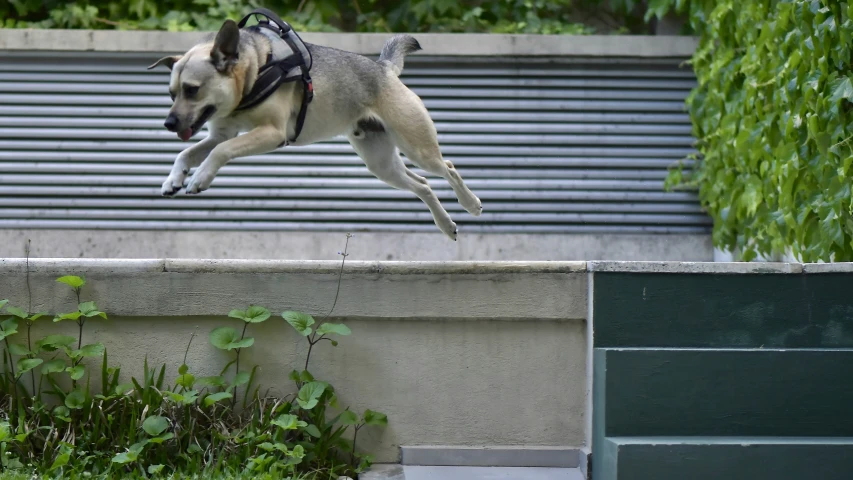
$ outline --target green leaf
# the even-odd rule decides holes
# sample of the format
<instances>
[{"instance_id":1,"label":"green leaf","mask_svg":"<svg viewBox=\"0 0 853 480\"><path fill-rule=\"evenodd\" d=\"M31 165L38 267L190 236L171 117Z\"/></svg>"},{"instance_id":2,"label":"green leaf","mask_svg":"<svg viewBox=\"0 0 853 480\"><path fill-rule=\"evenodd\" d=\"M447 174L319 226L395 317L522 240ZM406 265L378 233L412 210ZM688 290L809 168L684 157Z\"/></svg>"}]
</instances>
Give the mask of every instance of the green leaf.
<instances>
[{"instance_id":1,"label":"green leaf","mask_svg":"<svg viewBox=\"0 0 853 480\"><path fill-rule=\"evenodd\" d=\"M183 387L187 389L191 389L194 385L196 380L194 375L188 373L184 373L186 374L179 375L176 380L176 384Z\"/></svg>"},{"instance_id":2,"label":"green leaf","mask_svg":"<svg viewBox=\"0 0 853 480\"><path fill-rule=\"evenodd\" d=\"M17 333L18 322L16 318L12 317L0 322L0 340L4 339L8 337Z\"/></svg>"},{"instance_id":3,"label":"green leaf","mask_svg":"<svg viewBox=\"0 0 853 480\"><path fill-rule=\"evenodd\" d=\"M231 386L235 387L243 385L249 382L250 378L250 374L247 372L239 372L236 376Z\"/></svg>"},{"instance_id":4,"label":"green leaf","mask_svg":"<svg viewBox=\"0 0 853 480\"><path fill-rule=\"evenodd\" d=\"M73 391L67 395L64 402L66 407L72 410L78 409L82 409L86 402L86 395L80 390L78 389Z\"/></svg>"},{"instance_id":5,"label":"green leaf","mask_svg":"<svg viewBox=\"0 0 853 480\"><path fill-rule=\"evenodd\" d=\"M79 355L83 357L102 357L105 349L104 345L100 343L95 343L97 344L92 344L83 346L80 350L75 350L75 356Z\"/></svg>"},{"instance_id":6,"label":"green leaf","mask_svg":"<svg viewBox=\"0 0 853 480\"><path fill-rule=\"evenodd\" d=\"M311 436L316 438L320 438L321 437L321 433L316 425L311 424L302 429Z\"/></svg>"},{"instance_id":7,"label":"green leaf","mask_svg":"<svg viewBox=\"0 0 853 480\"><path fill-rule=\"evenodd\" d=\"M149 440L145 440L131 445L127 452L120 453L113 457L112 462L120 464L126 464L136 462L144 448L149 442Z\"/></svg>"},{"instance_id":8,"label":"green leaf","mask_svg":"<svg viewBox=\"0 0 853 480\"><path fill-rule=\"evenodd\" d=\"M7 306L6 309L7 312L21 319L26 319L28 315L28 314L21 309L13 306Z\"/></svg>"},{"instance_id":9,"label":"green leaf","mask_svg":"<svg viewBox=\"0 0 853 480\"><path fill-rule=\"evenodd\" d=\"M12 355L21 356L25 356L30 355L33 353L24 345L20 343L11 343L9 346L9 351Z\"/></svg>"},{"instance_id":10,"label":"green leaf","mask_svg":"<svg viewBox=\"0 0 853 480\"><path fill-rule=\"evenodd\" d=\"M315 321L311 316L300 312L292 311L286 311L280 315L299 333L304 336L310 335L312 331L311 326L314 325Z\"/></svg>"},{"instance_id":11,"label":"green leaf","mask_svg":"<svg viewBox=\"0 0 853 480\"><path fill-rule=\"evenodd\" d=\"M85 367L82 365L76 365L78 366L70 367L66 370L69 373L72 380L79 380L84 376L85 372Z\"/></svg>"},{"instance_id":12,"label":"green leaf","mask_svg":"<svg viewBox=\"0 0 853 480\"><path fill-rule=\"evenodd\" d=\"M1 309L6 306L9 302L9 300L7 299L2 299L4 300L0 300L0 309Z\"/></svg>"},{"instance_id":13,"label":"green leaf","mask_svg":"<svg viewBox=\"0 0 853 480\"><path fill-rule=\"evenodd\" d=\"M67 347L75 342L77 339L73 337L65 335L50 335L35 343L36 350L52 352L61 347Z\"/></svg>"},{"instance_id":14,"label":"green leaf","mask_svg":"<svg viewBox=\"0 0 853 480\"><path fill-rule=\"evenodd\" d=\"M43 363L41 370L42 375L52 374L53 373L64 372L66 369L66 362L62 359L56 359Z\"/></svg>"},{"instance_id":15,"label":"green leaf","mask_svg":"<svg viewBox=\"0 0 853 480\"><path fill-rule=\"evenodd\" d=\"M115 390L115 394L121 396L129 393L133 391L135 387L132 383L124 383L116 386Z\"/></svg>"},{"instance_id":16,"label":"green leaf","mask_svg":"<svg viewBox=\"0 0 853 480\"><path fill-rule=\"evenodd\" d=\"M163 435L149 439L150 443L159 444L161 444L166 441L175 437L176 436L172 433L170 432Z\"/></svg>"},{"instance_id":17,"label":"green leaf","mask_svg":"<svg viewBox=\"0 0 853 480\"><path fill-rule=\"evenodd\" d=\"M376 426L383 426L387 425L387 415L368 409L363 413L363 422L365 425Z\"/></svg>"},{"instance_id":18,"label":"green leaf","mask_svg":"<svg viewBox=\"0 0 853 480\"><path fill-rule=\"evenodd\" d=\"M342 324L324 323L316 329L317 334L321 335L330 334L335 334L343 336L347 336L351 334L351 331L346 325Z\"/></svg>"},{"instance_id":19,"label":"green leaf","mask_svg":"<svg viewBox=\"0 0 853 480\"><path fill-rule=\"evenodd\" d=\"M213 404L222 400L228 399L233 397L232 393L226 392L217 392L219 393L214 393L206 396L204 400L204 404L209 407L213 405Z\"/></svg>"},{"instance_id":20,"label":"green leaf","mask_svg":"<svg viewBox=\"0 0 853 480\"><path fill-rule=\"evenodd\" d=\"M295 415L288 414L284 414L269 423L275 425L284 430L294 430L300 427L308 426L306 422L300 421L298 419Z\"/></svg>"},{"instance_id":21,"label":"green leaf","mask_svg":"<svg viewBox=\"0 0 853 480\"><path fill-rule=\"evenodd\" d=\"M68 313L64 314L57 315L53 320L55 322L59 322L65 320L70 320L77 321L82 315L80 311L76 311Z\"/></svg>"},{"instance_id":22,"label":"green leaf","mask_svg":"<svg viewBox=\"0 0 853 480\"><path fill-rule=\"evenodd\" d=\"M831 102L837 102L844 99L853 103L853 84L849 77L840 77L832 85L832 94L830 98Z\"/></svg>"},{"instance_id":23,"label":"green leaf","mask_svg":"<svg viewBox=\"0 0 853 480\"><path fill-rule=\"evenodd\" d=\"M153 437L162 434L169 426L169 421L165 417L159 416L151 416L146 418L142 425L143 430L149 435Z\"/></svg>"},{"instance_id":24,"label":"green leaf","mask_svg":"<svg viewBox=\"0 0 853 480\"><path fill-rule=\"evenodd\" d=\"M70 452L66 453L63 453L57 456L48 471L53 471L57 469L61 468L68 464L70 457Z\"/></svg>"},{"instance_id":25,"label":"green leaf","mask_svg":"<svg viewBox=\"0 0 853 480\"><path fill-rule=\"evenodd\" d=\"M343 425L350 426L359 424L359 419L357 415L353 412L349 410L344 410L346 411L342 412L339 418L339 422Z\"/></svg>"},{"instance_id":26,"label":"green leaf","mask_svg":"<svg viewBox=\"0 0 853 480\"><path fill-rule=\"evenodd\" d=\"M240 319L248 323L260 323L266 321L271 315L270 311L264 307L256 306L251 306L245 311L237 310L233 310L229 313L229 317Z\"/></svg>"},{"instance_id":27,"label":"green leaf","mask_svg":"<svg viewBox=\"0 0 853 480\"><path fill-rule=\"evenodd\" d=\"M98 310L94 301L90 301L79 304L78 308L81 314L87 317L101 316L102 318L107 319L107 315L103 312Z\"/></svg>"},{"instance_id":28,"label":"green leaf","mask_svg":"<svg viewBox=\"0 0 853 480\"><path fill-rule=\"evenodd\" d=\"M240 348L245 348L250 346L254 343L254 339L250 337L241 340L239 334L235 329L228 327L220 327L213 330L210 334L210 341L212 345L221 350L232 350Z\"/></svg>"},{"instance_id":29,"label":"green leaf","mask_svg":"<svg viewBox=\"0 0 853 480\"><path fill-rule=\"evenodd\" d=\"M160 473L161 473L164 468L164 465L160 464L155 464L157 465L149 465L147 471L150 475L156 475Z\"/></svg>"},{"instance_id":30,"label":"green leaf","mask_svg":"<svg viewBox=\"0 0 853 480\"><path fill-rule=\"evenodd\" d=\"M43 363L43 359L39 358L25 358L20 360L19 360L17 365L18 369L18 374L19 376L28 371L29 371Z\"/></svg>"},{"instance_id":31,"label":"green leaf","mask_svg":"<svg viewBox=\"0 0 853 480\"><path fill-rule=\"evenodd\" d=\"M77 276L64 276L57 279L56 282L63 283L73 288L79 288L86 284L84 278Z\"/></svg>"},{"instance_id":32,"label":"green leaf","mask_svg":"<svg viewBox=\"0 0 853 480\"><path fill-rule=\"evenodd\" d=\"M326 384L323 382L307 382L299 391L297 397L298 404L304 409L309 410L313 408L317 405L319 397L322 395L326 388Z\"/></svg>"},{"instance_id":33,"label":"green leaf","mask_svg":"<svg viewBox=\"0 0 853 480\"><path fill-rule=\"evenodd\" d=\"M219 376L210 376L208 377L203 377L198 379L197 382L200 386L205 387L209 387L226 388L227 384L223 377Z\"/></svg>"}]
</instances>

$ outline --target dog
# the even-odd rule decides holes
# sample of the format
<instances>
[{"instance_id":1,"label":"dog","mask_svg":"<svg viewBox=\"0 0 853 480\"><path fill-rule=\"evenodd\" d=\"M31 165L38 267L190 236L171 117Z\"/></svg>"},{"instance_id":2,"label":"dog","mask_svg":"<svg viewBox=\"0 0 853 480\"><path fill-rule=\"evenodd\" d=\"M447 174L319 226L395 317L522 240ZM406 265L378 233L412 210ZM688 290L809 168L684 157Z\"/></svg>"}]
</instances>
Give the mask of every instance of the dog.
<instances>
[{"instance_id":1,"label":"dog","mask_svg":"<svg viewBox=\"0 0 853 480\"><path fill-rule=\"evenodd\" d=\"M410 191L427 205L439 230L455 241L457 237L457 226L442 206L425 178L408 169L399 155L400 150L417 166L448 181L461 205L470 215L479 216L482 211L481 201L465 184L451 162L443 159L439 146L436 129L422 100L399 79L406 55L422 49L416 39L407 34L397 34L387 40L377 61L351 52L305 43L313 59L311 68L314 96L308 107L303 128L294 141L296 119L302 105L303 90L298 82L284 83L270 96L252 108L235 110L251 89L274 46L273 40L255 28L241 28L231 19L224 22L214 38L196 45L182 55L161 58L148 69L164 65L171 70L169 89L173 102L164 126L187 142L207 123L209 136L179 153L162 188L163 196L173 196L183 188L187 194L198 194L208 189L220 169L234 158L268 153L284 145L303 146L345 135L356 152L373 175L393 188ZM197 169L188 179L191 168Z\"/></svg>"}]
</instances>

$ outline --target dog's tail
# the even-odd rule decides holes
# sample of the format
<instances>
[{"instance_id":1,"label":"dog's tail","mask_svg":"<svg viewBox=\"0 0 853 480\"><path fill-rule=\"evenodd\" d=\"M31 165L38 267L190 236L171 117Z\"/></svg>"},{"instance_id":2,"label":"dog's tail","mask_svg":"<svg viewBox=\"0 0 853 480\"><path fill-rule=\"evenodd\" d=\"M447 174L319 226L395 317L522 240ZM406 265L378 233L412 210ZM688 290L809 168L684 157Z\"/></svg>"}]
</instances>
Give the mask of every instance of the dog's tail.
<instances>
[{"instance_id":1,"label":"dog's tail","mask_svg":"<svg viewBox=\"0 0 853 480\"><path fill-rule=\"evenodd\" d=\"M410 35L404 34L397 34L387 40L382 49L379 59L379 63L386 65L398 76L402 73L405 56L416 51L422 50L422 48L417 40Z\"/></svg>"}]
</instances>

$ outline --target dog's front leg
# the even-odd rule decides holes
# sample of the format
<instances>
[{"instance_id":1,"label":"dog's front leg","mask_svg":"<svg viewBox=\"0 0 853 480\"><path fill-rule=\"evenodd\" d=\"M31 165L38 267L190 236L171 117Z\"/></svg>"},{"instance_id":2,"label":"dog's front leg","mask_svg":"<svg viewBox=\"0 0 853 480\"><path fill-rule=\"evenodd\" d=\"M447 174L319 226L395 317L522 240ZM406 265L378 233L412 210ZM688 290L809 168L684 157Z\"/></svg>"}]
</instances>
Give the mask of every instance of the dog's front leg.
<instances>
[{"instance_id":1,"label":"dog's front leg","mask_svg":"<svg viewBox=\"0 0 853 480\"><path fill-rule=\"evenodd\" d=\"M237 132L224 129L211 129L208 137L189 147L180 153L177 157L173 165L172 170L162 186L161 192L163 196L174 196L183 186L186 178L191 168L199 166L217 145L221 144L224 141L235 136Z\"/></svg>"},{"instance_id":2,"label":"dog's front leg","mask_svg":"<svg viewBox=\"0 0 853 480\"><path fill-rule=\"evenodd\" d=\"M186 188L186 194L195 194L207 190L221 167L234 158L266 153L274 150L285 143L286 137L285 129L279 129L272 126L261 126L241 135L226 141L216 146L193 174Z\"/></svg>"}]
</instances>

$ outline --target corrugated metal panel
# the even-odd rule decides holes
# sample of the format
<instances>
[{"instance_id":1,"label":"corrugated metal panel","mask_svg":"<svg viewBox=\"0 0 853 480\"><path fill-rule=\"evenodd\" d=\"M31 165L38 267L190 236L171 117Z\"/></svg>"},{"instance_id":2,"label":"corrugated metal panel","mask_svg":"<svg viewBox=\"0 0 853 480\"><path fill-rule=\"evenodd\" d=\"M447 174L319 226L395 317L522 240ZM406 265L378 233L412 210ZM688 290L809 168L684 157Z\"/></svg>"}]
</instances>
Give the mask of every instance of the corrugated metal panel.
<instances>
[{"instance_id":1,"label":"corrugated metal panel","mask_svg":"<svg viewBox=\"0 0 853 480\"><path fill-rule=\"evenodd\" d=\"M168 73L144 70L158 55L83 53L0 53L0 228L38 228L354 230L437 231L425 206L410 193L395 190L372 177L343 138L305 147L290 147L265 155L239 159L223 168L210 189L199 196L159 197L159 189L177 153L187 146L161 127L170 102L167 90ZM423 98L435 121L445 157L453 162L484 205L484 215L475 219L462 211L445 180L427 176L439 198L464 231L659 233L707 232L710 222L692 193L662 191L667 168L693 151L690 123L682 102L696 82L690 70L680 69L676 60L640 61L636 59L501 59L409 57L402 79Z\"/></svg>"}]
</instances>

